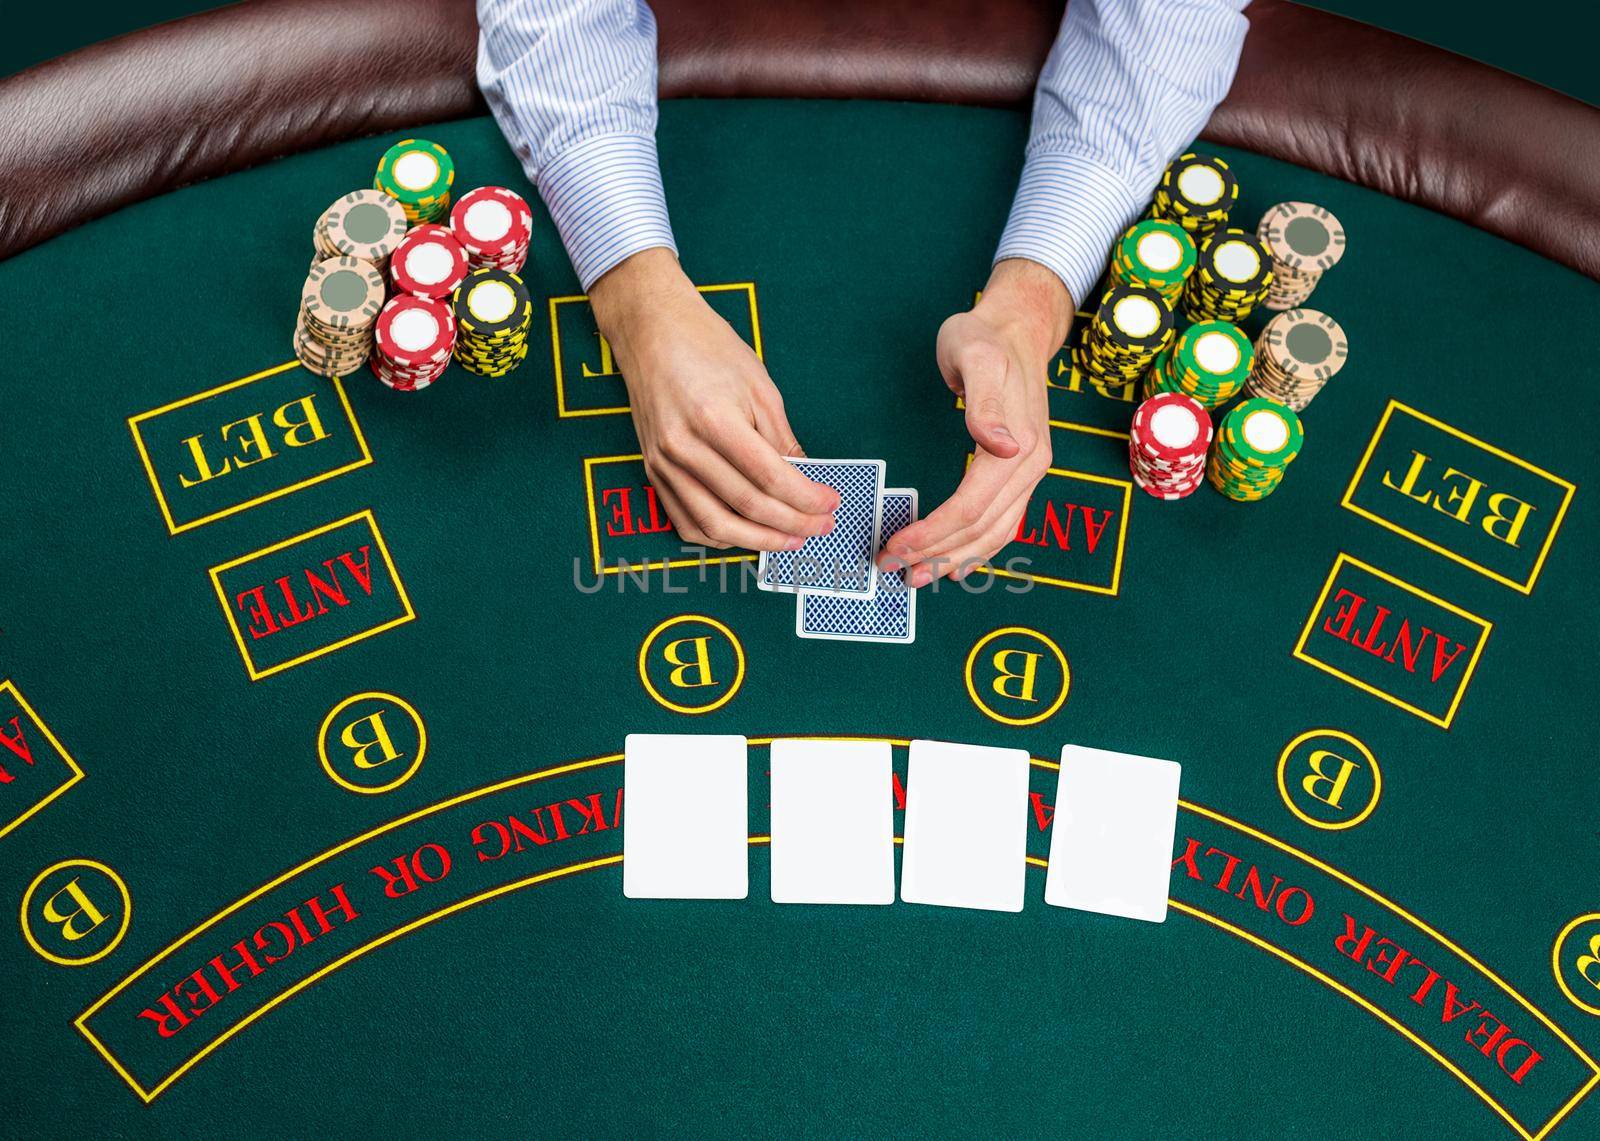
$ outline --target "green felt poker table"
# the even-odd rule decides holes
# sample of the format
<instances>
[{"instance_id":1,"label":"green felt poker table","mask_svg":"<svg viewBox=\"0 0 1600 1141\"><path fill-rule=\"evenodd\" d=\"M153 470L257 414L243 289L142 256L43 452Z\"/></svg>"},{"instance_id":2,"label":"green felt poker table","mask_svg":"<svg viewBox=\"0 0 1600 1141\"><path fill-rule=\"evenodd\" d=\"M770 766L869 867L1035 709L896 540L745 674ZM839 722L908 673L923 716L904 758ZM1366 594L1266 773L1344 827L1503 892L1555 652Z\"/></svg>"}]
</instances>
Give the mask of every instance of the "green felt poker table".
<instances>
[{"instance_id":1,"label":"green felt poker table","mask_svg":"<svg viewBox=\"0 0 1600 1141\"><path fill-rule=\"evenodd\" d=\"M1131 486L1125 449L1135 391L1085 381L1061 358L1050 375L1053 461L1011 545L967 583L922 591L912 646L797 639L793 597L756 591L747 552L685 549L648 488L621 378L537 198L491 119L478 114L310 149L131 203L0 262L0 334L12 350L0 420L0 889L14 919L0 946L0 1101L11 1124L63 1135L586 1133L622 1136L751 1132L1139 1136L1584 1136L1600 1130L1600 896L1595 889L1594 638L1600 540L1586 331L1600 309L1600 284L1564 261L1409 200L1239 146L1201 143L1238 173L1243 225L1283 199L1323 204L1343 221L1350 247L1312 299L1347 331L1350 362L1304 413L1305 448L1275 495L1244 505L1212 491L1161 503ZM958 483L972 444L931 356L934 331L981 288L1021 161L1026 112L928 101L672 98L659 123L664 178L686 270L770 369L810 455L875 457L929 509ZM427 391L396 394L364 372L331 382L296 365L289 345L313 220L407 133L444 144L464 186L508 185L535 203L533 351L503 380L451 370ZM790 735L890 739L899 827L908 741L922 737L1028 749L1032 763L1027 904L1019 915L922 907L779 907L767 899L767 744ZM737 902L625 900L621 890L623 737L632 732L745 734L750 740L750 898ZM1070 742L1174 759L1184 765L1166 922L1150 924L1046 906L1043 896L1059 753Z\"/></svg>"}]
</instances>

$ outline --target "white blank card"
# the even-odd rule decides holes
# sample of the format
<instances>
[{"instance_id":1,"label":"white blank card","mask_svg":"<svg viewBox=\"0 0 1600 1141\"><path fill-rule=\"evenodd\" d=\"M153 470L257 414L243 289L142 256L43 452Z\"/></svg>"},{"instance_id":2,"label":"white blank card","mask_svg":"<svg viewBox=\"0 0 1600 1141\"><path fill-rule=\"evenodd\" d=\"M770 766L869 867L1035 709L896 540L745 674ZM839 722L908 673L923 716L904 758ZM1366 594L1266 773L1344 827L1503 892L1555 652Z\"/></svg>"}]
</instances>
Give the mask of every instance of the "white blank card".
<instances>
[{"instance_id":1,"label":"white blank card","mask_svg":"<svg viewBox=\"0 0 1600 1141\"><path fill-rule=\"evenodd\" d=\"M623 833L623 892L628 898L741 899L748 895L747 741L744 736L629 734L625 746Z\"/></svg>"},{"instance_id":2,"label":"white blank card","mask_svg":"<svg viewBox=\"0 0 1600 1141\"><path fill-rule=\"evenodd\" d=\"M1166 917L1181 768L1176 762L1067 744L1062 751L1045 891L1047 904L1161 923Z\"/></svg>"},{"instance_id":3,"label":"white blank card","mask_svg":"<svg viewBox=\"0 0 1600 1141\"><path fill-rule=\"evenodd\" d=\"M1027 751L918 740L910 745L901 892L905 902L1016 912L1024 906L1029 755Z\"/></svg>"},{"instance_id":4,"label":"white blank card","mask_svg":"<svg viewBox=\"0 0 1600 1141\"><path fill-rule=\"evenodd\" d=\"M890 904L894 898L894 833L891 747L887 741L850 741L781 739L771 744L771 899L777 903Z\"/></svg>"}]
</instances>

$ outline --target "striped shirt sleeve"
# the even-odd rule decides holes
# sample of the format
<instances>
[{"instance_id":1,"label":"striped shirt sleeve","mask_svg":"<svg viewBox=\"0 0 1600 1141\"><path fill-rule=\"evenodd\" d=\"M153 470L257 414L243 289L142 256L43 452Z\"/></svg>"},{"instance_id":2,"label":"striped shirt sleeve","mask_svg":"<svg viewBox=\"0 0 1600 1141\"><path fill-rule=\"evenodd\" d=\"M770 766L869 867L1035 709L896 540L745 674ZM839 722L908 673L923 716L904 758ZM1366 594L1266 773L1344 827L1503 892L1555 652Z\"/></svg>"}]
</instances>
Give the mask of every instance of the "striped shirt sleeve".
<instances>
[{"instance_id":1,"label":"striped shirt sleeve","mask_svg":"<svg viewBox=\"0 0 1600 1141\"><path fill-rule=\"evenodd\" d=\"M676 249L666 207L655 143L657 116L656 23L644 0L477 0L480 33L476 75L493 114L549 210L584 290L624 258L651 247Z\"/></svg>"},{"instance_id":2,"label":"striped shirt sleeve","mask_svg":"<svg viewBox=\"0 0 1600 1141\"><path fill-rule=\"evenodd\" d=\"M1026 258L1047 266L1063 281L1074 301L1082 304L1103 268L1112 241L1144 210L1164 166L1196 136L1231 85L1248 24L1241 11L1249 0L1071 0L1037 86L1029 143L1012 210L994 259Z\"/></svg>"}]
</instances>

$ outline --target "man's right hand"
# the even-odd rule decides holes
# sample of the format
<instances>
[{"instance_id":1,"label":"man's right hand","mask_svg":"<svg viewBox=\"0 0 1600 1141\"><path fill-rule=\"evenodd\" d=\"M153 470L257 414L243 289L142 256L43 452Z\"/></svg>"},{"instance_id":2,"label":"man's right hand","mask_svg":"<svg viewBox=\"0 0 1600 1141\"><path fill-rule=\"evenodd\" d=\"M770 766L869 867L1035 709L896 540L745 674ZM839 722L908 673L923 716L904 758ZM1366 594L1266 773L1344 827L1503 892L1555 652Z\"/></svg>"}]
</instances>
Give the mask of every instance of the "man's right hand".
<instances>
[{"instance_id":1,"label":"man's right hand","mask_svg":"<svg viewBox=\"0 0 1600 1141\"><path fill-rule=\"evenodd\" d=\"M830 532L839 496L830 488L807 479L786 458L804 455L787 421L781 396L759 359L695 289L669 249L657 248L632 255L600 277L589 290L594 312L625 379L647 473L680 536L690 543L719 549L736 546L759 550L795 550L809 537Z\"/></svg>"}]
</instances>

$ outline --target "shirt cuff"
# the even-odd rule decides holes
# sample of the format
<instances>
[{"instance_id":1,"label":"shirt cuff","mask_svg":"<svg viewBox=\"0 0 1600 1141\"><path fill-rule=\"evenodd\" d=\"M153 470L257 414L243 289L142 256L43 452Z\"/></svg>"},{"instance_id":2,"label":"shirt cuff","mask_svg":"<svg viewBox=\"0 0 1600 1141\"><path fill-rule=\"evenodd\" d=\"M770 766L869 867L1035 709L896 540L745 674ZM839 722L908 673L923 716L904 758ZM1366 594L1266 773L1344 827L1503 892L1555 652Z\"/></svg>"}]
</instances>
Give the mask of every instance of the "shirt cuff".
<instances>
[{"instance_id":1,"label":"shirt cuff","mask_svg":"<svg viewBox=\"0 0 1600 1141\"><path fill-rule=\"evenodd\" d=\"M545 165L538 176L538 187L585 292L604 273L629 256L646 249L665 247L677 252L667 212L655 143L648 135L612 134L585 139Z\"/></svg>"},{"instance_id":2,"label":"shirt cuff","mask_svg":"<svg viewBox=\"0 0 1600 1141\"><path fill-rule=\"evenodd\" d=\"M1044 265L1061 279L1077 307L1094 307L1088 295L1104 269L1112 242L1130 225L1140 211L1140 204L1119 174L1081 155L1038 153L1026 159L1013 206L994 261L1021 257Z\"/></svg>"}]
</instances>

